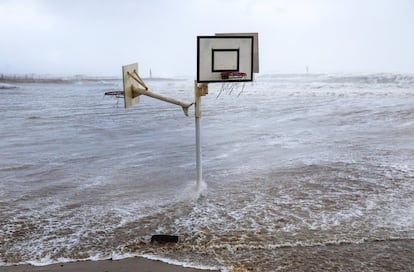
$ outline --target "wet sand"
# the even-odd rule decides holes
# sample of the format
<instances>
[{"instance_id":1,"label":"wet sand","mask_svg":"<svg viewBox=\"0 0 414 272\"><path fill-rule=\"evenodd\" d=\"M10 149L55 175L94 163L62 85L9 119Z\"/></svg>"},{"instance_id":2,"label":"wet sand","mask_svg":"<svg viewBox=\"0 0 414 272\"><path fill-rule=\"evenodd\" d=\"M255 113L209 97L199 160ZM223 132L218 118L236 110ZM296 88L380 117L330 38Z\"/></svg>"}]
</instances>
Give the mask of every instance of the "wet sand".
<instances>
[{"instance_id":1,"label":"wet sand","mask_svg":"<svg viewBox=\"0 0 414 272\"><path fill-rule=\"evenodd\" d=\"M148 272L152 271L163 272L190 272L213 271L211 270L203 270L172 265L157 261L147 259L140 257L133 258L129 258L120 260L85 261L59 264L55 264L44 266L21 265L0 267L0 271L5 272L80 272L84 271L91 272L127 272L131 271L142 272Z\"/></svg>"}]
</instances>

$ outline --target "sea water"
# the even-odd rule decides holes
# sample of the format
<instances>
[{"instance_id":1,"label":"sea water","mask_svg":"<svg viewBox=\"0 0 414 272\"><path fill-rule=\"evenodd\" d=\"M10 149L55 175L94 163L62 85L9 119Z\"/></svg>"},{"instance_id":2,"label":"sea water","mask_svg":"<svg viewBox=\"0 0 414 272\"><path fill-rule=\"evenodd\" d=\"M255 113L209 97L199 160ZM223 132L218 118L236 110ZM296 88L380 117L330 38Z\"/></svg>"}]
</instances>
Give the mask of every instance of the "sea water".
<instances>
[{"instance_id":1,"label":"sea water","mask_svg":"<svg viewBox=\"0 0 414 272\"><path fill-rule=\"evenodd\" d=\"M81 80L46 83L13 83L13 88L1 88L0 94L0 267L21 263L44 264L77 260L117 258L141 256L197 267L229 269L236 267L254 271L355 270L413 270L414 222L414 76L397 74L351 75L306 74L302 75L260 75L251 83L221 90L221 84L209 84L209 94L202 99L203 191L196 191L194 109L187 118L179 107L145 97L133 108L124 110L123 100L104 96L104 92L122 89L122 80ZM151 91L192 103L194 82L190 77L160 80L146 80ZM179 243L171 245L149 244L152 234L180 235Z\"/></svg>"}]
</instances>

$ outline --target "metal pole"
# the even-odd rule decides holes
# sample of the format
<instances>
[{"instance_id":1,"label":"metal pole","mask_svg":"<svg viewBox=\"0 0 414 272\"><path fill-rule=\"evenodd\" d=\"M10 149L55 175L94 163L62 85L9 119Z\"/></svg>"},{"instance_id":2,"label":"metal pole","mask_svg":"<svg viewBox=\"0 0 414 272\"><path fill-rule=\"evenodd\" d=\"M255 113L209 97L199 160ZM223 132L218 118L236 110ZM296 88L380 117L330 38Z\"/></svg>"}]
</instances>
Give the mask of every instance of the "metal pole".
<instances>
[{"instance_id":1,"label":"metal pole","mask_svg":"<svg viewBox=\"0 0 414 272\"><path fill-rule=\"evenodd\" d=\"M193 104L191 103L185 103L177 100L173 98L166 97L159 94L157 94L145 89L139 88L133 85L131 85L131 88L135 95L144 95L157 99L170 103L181 106L186 116L188 116L188 108Z\"/></svg>"},{"instance_id":2,"label":"metal pole","mask_svg":"<svg viewBox=\"0 0 414 272\"><path fill-rule=\"evenodd\" d=\"M201 112L201 98L202 94L200 89L197 84L197 81L195 81L195 88L194 86L195 94L195 116L196 146L196 161L197 181L196 185L197 187L197 191L201 189L202 174L201 157L201 130L200 126Z\"/></svg>"}]
</instances>

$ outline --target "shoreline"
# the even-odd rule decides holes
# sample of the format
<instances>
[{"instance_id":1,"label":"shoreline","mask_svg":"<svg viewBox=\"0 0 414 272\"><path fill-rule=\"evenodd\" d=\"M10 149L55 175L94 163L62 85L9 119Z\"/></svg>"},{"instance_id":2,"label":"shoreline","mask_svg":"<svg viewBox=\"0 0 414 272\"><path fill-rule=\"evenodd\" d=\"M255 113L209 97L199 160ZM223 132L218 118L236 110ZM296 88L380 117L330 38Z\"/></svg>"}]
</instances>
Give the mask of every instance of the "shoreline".
<instances>
[{"instance_id":1,"label":"shoreline","mask_svg":"<svg viewBox=\"0 0 414 272\"><path fill-rule=\"evenodd\" d=\"M221 270L213 270L192 268L166 263L161 261L148 259L144 257L133 257L125 259L113 260L83 261L63 263L59 263L42 266L35 266L28 264L5 266L0 266L0 271L5 272L83 272L81 271L90 272L116 272L120 271L127 272L131 271L144 272L154 271L161 272L193 272L214 271L218 272Z\"/></svg>"}]
</instances>

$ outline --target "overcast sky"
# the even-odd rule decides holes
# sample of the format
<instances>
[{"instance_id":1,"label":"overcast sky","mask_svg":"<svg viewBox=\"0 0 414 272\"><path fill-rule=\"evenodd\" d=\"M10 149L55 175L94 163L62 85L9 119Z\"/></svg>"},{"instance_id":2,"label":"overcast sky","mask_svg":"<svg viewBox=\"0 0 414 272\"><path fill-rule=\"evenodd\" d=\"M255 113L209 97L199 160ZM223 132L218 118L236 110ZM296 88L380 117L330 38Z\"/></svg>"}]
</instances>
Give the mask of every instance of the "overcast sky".
<instances>
[{"instance_id":1,"label":"overcast sky","mask_svg":"<svg viewBox=\"0 0 414 272\"><path fill-rule=\"evenodd\" d=\"M83 0L58 1L54 0L0 0L0 73L11 73L116 75L121 76L121 65L138 62L141 76L148 76L150 67L154 76L196 75L196 36L201 35L212 35L218 32L259 32L260 69L262 74L273 73L304 73L307 65L313 73L375 73L379 72L414 73L414 0L144 0L103 1Z\"/></svg>"}]
</instances>

